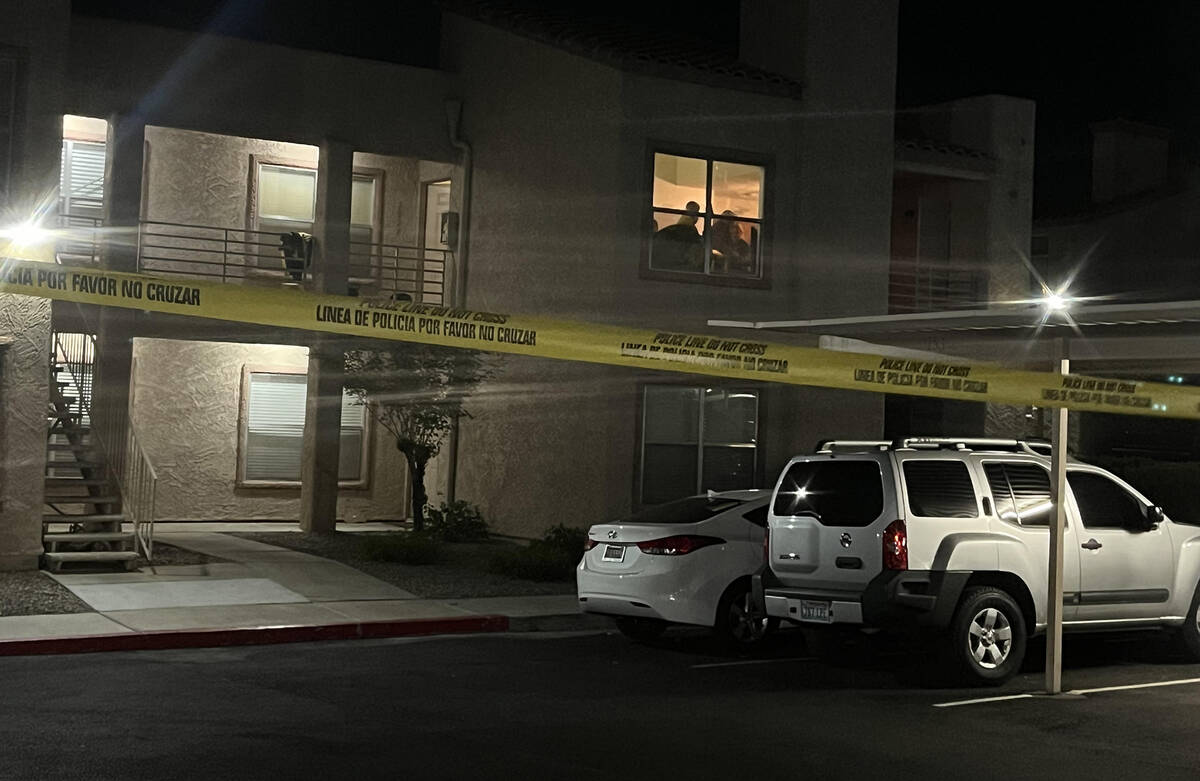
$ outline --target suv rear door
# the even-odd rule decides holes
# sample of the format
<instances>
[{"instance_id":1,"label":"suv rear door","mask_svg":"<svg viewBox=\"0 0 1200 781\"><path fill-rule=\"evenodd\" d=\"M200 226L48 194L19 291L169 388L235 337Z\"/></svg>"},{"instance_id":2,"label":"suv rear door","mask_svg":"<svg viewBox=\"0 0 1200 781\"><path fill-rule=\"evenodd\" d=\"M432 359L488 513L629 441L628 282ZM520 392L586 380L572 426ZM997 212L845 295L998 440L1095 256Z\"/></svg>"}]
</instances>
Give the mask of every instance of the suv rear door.
<instances>
[{"instance_id":1,"label":"suv rear door","mask_svg":"<svg viewBox=\"0 0 1200 781\"><path fill-rule=\"evenodd\" d=\"M772 572L785 586L827 590L861 591L882 569L881 535L886 525L897 518L896 489L892 460L887 452L804 456L792 459L778 481L769 516L770 537L768 556Z\"/></svg>"}]
</instances>

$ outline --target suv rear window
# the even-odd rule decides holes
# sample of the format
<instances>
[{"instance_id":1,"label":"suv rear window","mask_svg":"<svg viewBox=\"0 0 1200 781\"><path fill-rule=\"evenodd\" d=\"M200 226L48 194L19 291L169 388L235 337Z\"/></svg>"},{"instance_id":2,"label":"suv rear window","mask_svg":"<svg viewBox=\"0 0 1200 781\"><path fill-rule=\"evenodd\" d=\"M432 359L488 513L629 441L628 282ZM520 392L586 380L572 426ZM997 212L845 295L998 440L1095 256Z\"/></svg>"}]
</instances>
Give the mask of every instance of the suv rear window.
<instances>
[{"instance_id":1,"label":"suv rear window","mask_svg":"<svg viewBox=\"0 0 1200 781\"><path fill-rule=\"evenodd\" d=\"M682 524L699 522L743 503L739 500L723 497L695 496L649 507L618 522L625 523Z\"/></svg>"},{"instance_id":2,"label":"suv rear window","mask_svg":"<svg viewBox=\"0 0 1200 781\"><path fill-rule=\"evenodd\" d=\"M833 526L864 527L878 519L883 510L883 495L882 478L879 466L875 461L854 460L798 462L792 465L780 483L778 492L774 500L773 513L777 516L814 515L822 525Z\"/></svg>"},{"instance_id":3,"label":"suv rear window","mask_svg":"<svg viewBox=\"0 0 1200 781\"><path fill-rule=\"evenodd\" d=\"M1048 471L1039 465L1027 463L984 463L984 468L994 500L996 513L1000 519L1028 526L1047 526L1053 506L1050 497L1051 491Z\"/></svg>"},{"instance_id":4,"label":"suv rear window","mask_svg":"<svg viewBox=\"0 0 1200 781\"><path fill-rule=\"evenodd\" d=\"M960 461L942 460L907 460L903 466L909 509L914 516L942 518L974 518L978 516L978 507L974 487L966 464Z\"/></svg>"}]
</instances>

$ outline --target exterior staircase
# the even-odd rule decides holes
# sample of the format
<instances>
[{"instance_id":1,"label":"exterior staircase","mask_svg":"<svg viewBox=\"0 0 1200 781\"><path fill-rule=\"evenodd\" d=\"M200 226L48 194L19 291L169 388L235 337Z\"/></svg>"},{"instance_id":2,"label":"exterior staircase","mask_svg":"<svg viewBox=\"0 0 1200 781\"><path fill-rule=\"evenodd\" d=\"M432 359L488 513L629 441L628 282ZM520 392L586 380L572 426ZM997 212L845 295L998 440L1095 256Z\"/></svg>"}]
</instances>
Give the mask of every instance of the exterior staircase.
<instances>
[{"instance_id":1,"label":"exterior staircase","mask_svg":"<svg viewBox=\"0 0 1200 781\"><path fill-rule=\"evenodd\" d=\"M43 568L57 572L67 565L74 567L119 567L130 570L136 566L138 555L135 533L123 531L125 519L119 487L106 467L104 452L92 431L90 418L91 366L86 366L86 371L68 370L61 361L59 341L56 337L56 354L50 357L51 384L47 414L49 423L44 494L43 537Z\"/></svg>"}]
</instances>

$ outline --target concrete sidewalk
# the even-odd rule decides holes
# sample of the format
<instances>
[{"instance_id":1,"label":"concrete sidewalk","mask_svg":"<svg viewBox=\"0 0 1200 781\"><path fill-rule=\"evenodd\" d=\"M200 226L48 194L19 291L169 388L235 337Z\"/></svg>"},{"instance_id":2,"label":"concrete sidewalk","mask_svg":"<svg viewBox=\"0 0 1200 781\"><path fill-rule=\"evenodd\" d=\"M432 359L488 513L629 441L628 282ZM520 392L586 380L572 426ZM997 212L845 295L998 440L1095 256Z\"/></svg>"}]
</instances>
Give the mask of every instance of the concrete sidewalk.
<instances>
[{"instance_id":1,"label":"concrete sidewalk","mask_svg":"<svg viewBox=\"0 0 1200 781\"><path fill-rule=\"evenodd\" d=\"M200 646L476 631L568 630L608 627L607 619L580 614L575 595L478 598L442 600L423 599L338 562L221 533L202 531L171 532L156 535L158 541L228 560L204 565L161 566L129 573L43 574L58 581L93 609L91 613L0 617L0 655L9 654Z\"/></svg>"}]
</instances>

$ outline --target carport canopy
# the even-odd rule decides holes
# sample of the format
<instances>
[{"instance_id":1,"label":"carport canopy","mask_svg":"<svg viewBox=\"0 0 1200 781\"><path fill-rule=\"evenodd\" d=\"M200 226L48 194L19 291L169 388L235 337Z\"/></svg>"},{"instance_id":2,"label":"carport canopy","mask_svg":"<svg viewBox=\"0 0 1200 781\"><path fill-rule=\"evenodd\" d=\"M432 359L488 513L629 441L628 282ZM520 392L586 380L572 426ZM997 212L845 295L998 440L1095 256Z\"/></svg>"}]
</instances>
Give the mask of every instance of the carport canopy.
<instances>
[{"instance_id":1,"label":"carport canopy","mask_svg":"<svg viewBox=\"0 0 1200 781\"><path fill-rule=\"evenodd\" d=\"M785 319L761 320L714 318L706 322L711 327L736 328L806 336L826 349L908 357L963 358L988 361L1014 368L1048 368L1067 374L1072 367L1090 374L1121 376L1181 375L1200 371L1200 300L1141 303L1060 302L1053 308L1039 302L1004 304L978 309L819 319ZM1063 571L1066 477L1067 409L1057 408L1052 417L1051 487L1056 519L1050 534L1045 688L1048 694L1061 694Z\"/></svg>"}]
</instances>

